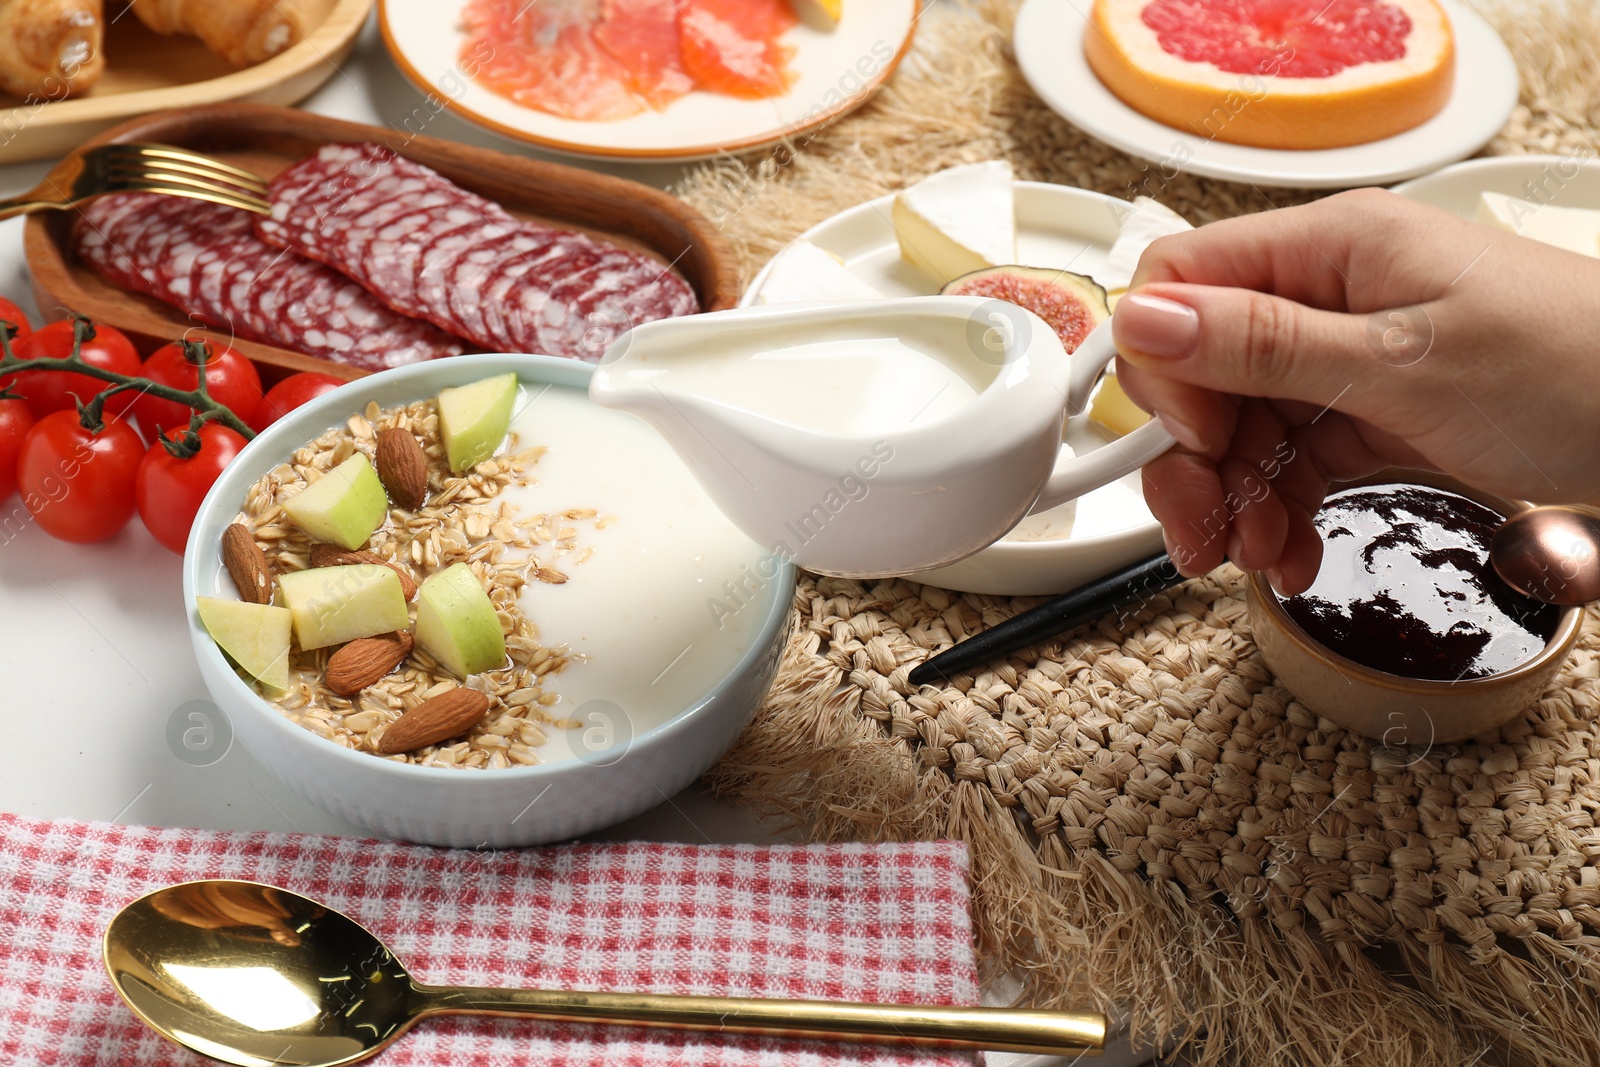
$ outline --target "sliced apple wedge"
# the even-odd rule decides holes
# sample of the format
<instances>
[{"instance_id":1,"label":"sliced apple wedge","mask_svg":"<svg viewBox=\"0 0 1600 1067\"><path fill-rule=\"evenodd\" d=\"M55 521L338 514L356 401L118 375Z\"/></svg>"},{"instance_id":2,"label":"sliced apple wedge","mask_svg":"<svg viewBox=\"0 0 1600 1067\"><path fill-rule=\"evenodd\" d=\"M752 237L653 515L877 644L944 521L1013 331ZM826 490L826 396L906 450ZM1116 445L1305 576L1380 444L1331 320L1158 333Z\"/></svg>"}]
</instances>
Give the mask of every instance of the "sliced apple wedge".
<instances>
[{"instance_id":1,"label":"sliced apple wedge","mask_svg":"<svg viewBox=\"0 0 1600 1067\"><path fill-rule=\"evenodd\" d=\"M283 510L300 529L317 540L333 543L350 550L360 549L384 520L388 507L388 499L380 479L365 454L357 453L329 471L315 482L283 503Z\"/></svg>"},{"instance_id":2,"label":"sliced apple wedge","mask_svg":"<svg viewBox=\"0 0 1600 1067\"><path fill-rule=\"evenodd\" d=\"M279 590L293 618L295 640L303 651L409 628L410 619L399 576L391 567L378 564L357 564L311 569L279 575Z\"/></svg>"},{"instance_id":3,"label":"sliced apple wedge","mask_svg":"<svg viewBox=\"0 0 1600 1067\"><path fill-rule=\"evenodd\" d=\"M266 687L280 692L288 690L291 613L287 608L210 597L196 597L196 606L202 625L226 655L241 669Z\"/></svg>"},{"instance_id":4,"label":"sliced apple wedge","mask_svg":"<svg viewBox=\"0 0 1600 1067\"><path fill-rule=\"evenodd\" d=\"M505 437L511 420L518 382L515 373L507 373L458 387L441 390L437 398L440 431L451 471L459 473L494 455Z\"/></svg>"},{"instance_id":5,"label":"sliced apple wedge","mask_svg":"<svg viewBox=\"0 0 1600 1067\"><path fill-rule=\"evenodd\" d=\"M417 602L416 642L450 671L462 678L502 666L506 656L504 636L493 605L479 580L467 563L458 563L429 577L422 583Z\"/></svg>"}]
</instances>

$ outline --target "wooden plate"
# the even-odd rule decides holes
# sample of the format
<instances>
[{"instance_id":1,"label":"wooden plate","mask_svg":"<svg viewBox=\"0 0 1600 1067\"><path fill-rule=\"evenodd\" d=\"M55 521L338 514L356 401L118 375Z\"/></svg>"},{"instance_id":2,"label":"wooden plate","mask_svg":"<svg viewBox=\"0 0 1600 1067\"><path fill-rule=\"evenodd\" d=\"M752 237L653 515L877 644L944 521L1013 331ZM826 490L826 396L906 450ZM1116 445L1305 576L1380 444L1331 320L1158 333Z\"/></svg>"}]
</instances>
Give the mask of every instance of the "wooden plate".
<instances>
[{"instance_id":1,"label":"wooden plate","mask_svg":"<svg viewBox=\"0 0 1600 1067\"><path fill-rule=\"evenodd\" d=\"M131 117L174 107L191 107L226 101L291 104L302 100L338 71L338 66L349 54L375 0L317 0L312 9L314 25L304 40L265 62L240 70L209 51L197 38L156 34L132 16L113 19L105 35L106 69L94 87L82 97L61 100L21 99L0 92L0 164L60 156L72 150L87 138Z\"/></svg>"},{"instance_id":2,"label":"wooden plate","mask_svg":"<svg viewBox=\"0 0 1600 1067\"><path fill-rule=\"evenodd\" d=\"M738 298L738 269L730 249L711 221L669 194L628 180L379 127L341 121L296 110L248 104L221 104L153 115L128 122L89 142L161 142L197 151L248 169L266 179L329 142L378 142L445 175L463 187L495 201L521 217L585 231L663 260L690 282L706 311L734 307ZM26 223L24 248L39 306L46 315L62 315L69 309L122 330L142 346L154 346L187 335L207 335L174 307L112 285L71 253L70 236L76 212L52 212L31 216ZM268 381L307 369L351 379L362 376L363 371L259 342L233 340L233 346L256 362Z\"/></svg>"},{"instance_id":3,"label":"wooden plate","mask_svg":"<svg viewBox=\"0 0 1600 1067\"><path fill-rule=\"evenodd\" d=\"M563 118L514 103L474 79L474 55L463 54L466 35L461 24L462 0L379 0L379 22L386 46L397 67L419 90L466 120L513 139L584 158L624 161L685 161L750 150L791 139L804 145L807 134L864 104L893 73L910 48L923 0L846 0L839 24L831 26L813 12L785 35L783 42L794 50L789 66L796 79L787 93L779 97L749 100L696 90L664 107L614 121L586 121Z\"/></svg>"}]
</instances>

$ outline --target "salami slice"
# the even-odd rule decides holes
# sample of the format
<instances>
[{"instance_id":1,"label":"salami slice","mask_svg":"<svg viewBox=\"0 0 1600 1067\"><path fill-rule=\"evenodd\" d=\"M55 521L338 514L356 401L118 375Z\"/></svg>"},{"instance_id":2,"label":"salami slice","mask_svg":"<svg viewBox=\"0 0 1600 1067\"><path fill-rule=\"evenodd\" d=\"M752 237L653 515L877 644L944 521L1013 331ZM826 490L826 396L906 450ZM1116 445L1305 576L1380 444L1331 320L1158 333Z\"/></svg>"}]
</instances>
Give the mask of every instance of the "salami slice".
<instances>
[{"instance_id":1,"label":"salami slice","mask_svg":"<svg viewBox=\"0 0 1600 1067\"><path fill-rule=\"evenodd\" d=\"M77 256L111 281L168 303L213 329L371 370L460 353L465 346L429 323L396 313L340 273L288 250L267 244L256 235L250 214L232 208L194 201L150 194L126 194L98 199L85 210L74 235Z\"/></svg>"},{"instance_id":2,"label":"salami slice","mask_svg":"<svg viewBox=\"0 0 1600 1067\"><path fill-rule=\"evenodd\" d=\"M561 255L566 249L562 234L553 232L539 235L520 234L513 238L514 249L512 254L500 259L487 271L480 302L484 312L486 336L496 339L495 348L503 350L511 344L511 334L507 317L508 310L507 295L523 276L543 262Z\"/></svg>"},{"instance_id":3,"label":"salami slice","mask_svg":"<svg viewBox=\"0 0 1600 1067\"><path fill-rule=\"evenodd\" d=\"M518 219L498 204L462 189L432 170L376 144L326 145L317 154L285 169L271 183L272 216L255 222L261 238L330 266L362 284L391 309L420 319L495 351L542 353L597 362L612 339L633 325L699 311L698 300L688 283L667 265L647 255L583 234ZM414 210L351 207L384 199L361 191L369 186L414 197Z\"/></svg>"}]
</instances>

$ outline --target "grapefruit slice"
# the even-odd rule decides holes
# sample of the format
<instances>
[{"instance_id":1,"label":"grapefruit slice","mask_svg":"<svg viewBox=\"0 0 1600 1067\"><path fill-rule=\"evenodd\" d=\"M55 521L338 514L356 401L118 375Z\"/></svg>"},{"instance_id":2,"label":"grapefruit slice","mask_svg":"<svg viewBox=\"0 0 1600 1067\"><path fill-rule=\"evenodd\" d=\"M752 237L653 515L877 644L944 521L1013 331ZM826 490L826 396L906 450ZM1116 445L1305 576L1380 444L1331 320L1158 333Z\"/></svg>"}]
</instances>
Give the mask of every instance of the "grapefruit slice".
<instances>
[{"instance_id":1,"label":"grapefruit slice","mask_svg":"<svg viewBox=\"0 0 1600 1067\"><path fill-rule=\"evenodd\" d=\"M779 38L799 21L786 0L685 0L681 4L681 48L684 68L699 87L739 98L758 99L778 96L786 93L793 79L786 66L792 50L780 43Z\"/></svg>"},{"instance_id":2,"label":"grapefruit slice","mask_svg":"<svg viewBox=\"0 0 1600 1067\"><path fill-rule=\"evenodd\" d=\"M646 108L645 99L633 91L634 81L627 65L602 48L594 33L601 18L601 0L542 0L531 4L524 0L469 0L461 15L466 36L460 55L463 66L487 87L521 105L566 118L585 120L614 120L640 113Z\"/></svg>"},{"instance_id":3,"label":"grapefruit slice","mask_svg":"<svg viewBox=\"0 0 1600 1067\"><path fill-rule=\"evenodd\" d=\"M1321 149L1370 142L1411 129L1437 114L1450 97L1454 72L1454 42L1448 18L1433 0L1096 0L1084 45L1087 62L1103 83L1126 104L1158 122L1223 142L1280 149Z\"/></svg>"},{"instance_id":4,"label":"grapefruit slice","mask_svg":"<svg viewBox=\"0 0 1600 1067\"><path fill-rule=\"evenodd\" d=\"M600 21L593 34L601 48L624 67L630 76L632 89L652 107L659 110L693 90L694 82L685 71L681 59L678 9L675 0L602 0Z\"/></svg>"}]
</instances>

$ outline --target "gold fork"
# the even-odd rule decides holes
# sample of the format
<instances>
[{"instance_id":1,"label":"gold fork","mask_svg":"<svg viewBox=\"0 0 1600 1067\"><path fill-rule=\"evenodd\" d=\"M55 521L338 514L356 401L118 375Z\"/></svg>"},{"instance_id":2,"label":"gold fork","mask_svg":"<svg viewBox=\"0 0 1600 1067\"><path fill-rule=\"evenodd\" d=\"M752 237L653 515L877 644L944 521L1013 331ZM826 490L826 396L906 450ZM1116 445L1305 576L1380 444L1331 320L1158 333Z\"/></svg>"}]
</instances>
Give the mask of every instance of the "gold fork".
<instances>
[{"instance_id":1,"label":"gold fork","mask_svg":"<svg viewBox=\"0 0 1600 1067\"><path fill-rule=\"evenodd\" d=\"M39 211L70 209L103 194L130 192L145 192L187 197L230 206L261 214L270 214L266 184L255 175L222 162L181 149L161 144L104 144L70 156L54 168L37 187L19 197L0 202L0 219Z\"/></svg>"}]
</instances>

